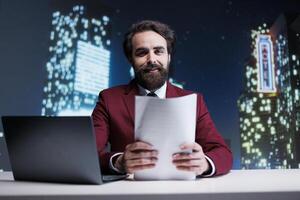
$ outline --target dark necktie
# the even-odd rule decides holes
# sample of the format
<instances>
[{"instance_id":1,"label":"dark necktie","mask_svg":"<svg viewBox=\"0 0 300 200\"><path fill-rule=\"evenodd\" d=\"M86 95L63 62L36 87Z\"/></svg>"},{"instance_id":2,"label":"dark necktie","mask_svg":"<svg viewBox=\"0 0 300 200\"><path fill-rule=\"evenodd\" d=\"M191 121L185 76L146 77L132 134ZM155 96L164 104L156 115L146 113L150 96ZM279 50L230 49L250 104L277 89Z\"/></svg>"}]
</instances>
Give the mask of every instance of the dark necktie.
<instances>
[{"instance_id":1,"label":"dark necktie","mask_svg":"<svg viewBox=\"0 0 300 200\"><path fill-rule=\"evenodd\" d=\"M146 95L148 96L155 97L159 97L153 92L151 92Z\"/></svg>"}]
</instances>

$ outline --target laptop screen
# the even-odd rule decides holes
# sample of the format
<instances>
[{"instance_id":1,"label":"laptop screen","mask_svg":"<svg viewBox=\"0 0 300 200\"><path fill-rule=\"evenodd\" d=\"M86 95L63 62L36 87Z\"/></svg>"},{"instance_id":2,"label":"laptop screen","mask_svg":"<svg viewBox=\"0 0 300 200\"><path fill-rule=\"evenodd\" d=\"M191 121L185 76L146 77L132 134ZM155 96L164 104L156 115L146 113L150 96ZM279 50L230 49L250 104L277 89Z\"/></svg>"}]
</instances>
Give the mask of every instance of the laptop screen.
<instances>
[{"instance_id":1,"label":"laptop screen","mask_svg":"<svg viewBox=\"0 0 300 200\"><path fill-rule=\"evenodd\" d=\"M11 165L15 180L43 181L50 182L61 182L91 184L102 184L101 174L97 152L95 139L91 117L53 117L31 116L4 116L2 120L4 130L4 134L7 144Z\"/></svg>"}]
</instances>

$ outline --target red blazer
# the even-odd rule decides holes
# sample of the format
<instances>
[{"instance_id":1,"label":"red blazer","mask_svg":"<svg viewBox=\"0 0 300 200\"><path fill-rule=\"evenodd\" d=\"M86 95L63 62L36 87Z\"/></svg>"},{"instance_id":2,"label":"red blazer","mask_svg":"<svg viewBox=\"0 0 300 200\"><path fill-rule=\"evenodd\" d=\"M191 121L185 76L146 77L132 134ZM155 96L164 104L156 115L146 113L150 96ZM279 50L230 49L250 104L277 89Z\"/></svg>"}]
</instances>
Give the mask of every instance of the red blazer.
<instances>
[{"instance_id":1,"label":"red blazer","mask_svg":"<svg viewBox=\"0 0 300 200\"><path fill-rule=\"evenodd\" d=\"M134 104L135 96L139 94L138 86L136 84L134 80L127 85L123 85L107 89L100 92L98 101L92 115L96 137L97 148L100 159L101 169L103 173L109 173L109 160L112 155L118 152L123 152L127 144L134 142ZM201 94L197 94L197 116L195 137L197 142L201 145L205 154L214 162L216 169L215 175L218 175L226 173L232 168L232 153L225 143L223 139L216 129L205 104ZM166 98L183 96L194 93L174 86L167 82ZM112 150L108 153L105 148L109 141Z\"/></svg>"}]
</instances>

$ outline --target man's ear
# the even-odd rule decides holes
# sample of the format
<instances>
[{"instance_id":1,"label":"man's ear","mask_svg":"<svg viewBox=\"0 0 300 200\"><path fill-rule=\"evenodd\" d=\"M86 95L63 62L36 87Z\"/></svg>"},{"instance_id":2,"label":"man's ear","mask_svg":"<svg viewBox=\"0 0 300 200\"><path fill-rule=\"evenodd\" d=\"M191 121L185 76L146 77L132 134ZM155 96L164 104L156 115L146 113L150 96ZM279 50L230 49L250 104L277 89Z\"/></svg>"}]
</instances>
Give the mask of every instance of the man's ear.
<instances>
[{"instance_id":1,"label":"man's ear","mask_svg":"<svg viewBox=\"0 0 300 200\"><path fill-rule=\"evenodd\" d=\"M130 56L130 58L128 57L127 59L130 65L133 66L134 66L133 60Z\"/></svg>"},{"instance_id":2,"label":"man's ear","mask_svg":"<svg viewBox=\"0 0 300 200\"><path fill-rule=\"evenodd\" d=\"M171 60L171 54L168 54L168 64L170 64Z\"/></svg>"}]
</instances>

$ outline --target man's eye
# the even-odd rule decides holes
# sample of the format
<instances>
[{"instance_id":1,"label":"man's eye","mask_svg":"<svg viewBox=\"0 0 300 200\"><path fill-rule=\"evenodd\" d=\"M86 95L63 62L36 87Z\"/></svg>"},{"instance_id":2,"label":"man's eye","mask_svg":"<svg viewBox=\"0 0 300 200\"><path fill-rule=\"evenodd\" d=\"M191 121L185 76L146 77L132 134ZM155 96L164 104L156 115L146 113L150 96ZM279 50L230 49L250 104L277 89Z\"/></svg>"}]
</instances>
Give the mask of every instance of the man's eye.
<instances>
[{"instance_id":1,"label":"man's eye","mask_svg":"<svg viewBox=\"0 0 300 200\"><path fill-rule=\"evenodd\" d=\"M159 50L155 50L155 54L159 55L164 53L164 50L162 49L157 49Z\"/></svg>"},{"instance_id":2,"label":"man's eye","mask_svg":"<svg viewBox=\"0 0 300 200\"><path fill-rule=\"evenodd\" d=\"M136 51L135 55L140 57L144 56L149 52L146 50L138 50L140 51Z\"/></svg>"}]
</instances>

